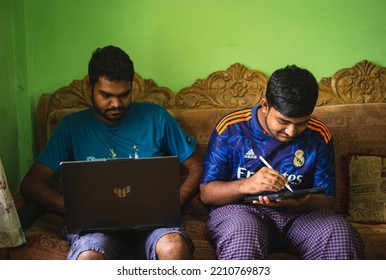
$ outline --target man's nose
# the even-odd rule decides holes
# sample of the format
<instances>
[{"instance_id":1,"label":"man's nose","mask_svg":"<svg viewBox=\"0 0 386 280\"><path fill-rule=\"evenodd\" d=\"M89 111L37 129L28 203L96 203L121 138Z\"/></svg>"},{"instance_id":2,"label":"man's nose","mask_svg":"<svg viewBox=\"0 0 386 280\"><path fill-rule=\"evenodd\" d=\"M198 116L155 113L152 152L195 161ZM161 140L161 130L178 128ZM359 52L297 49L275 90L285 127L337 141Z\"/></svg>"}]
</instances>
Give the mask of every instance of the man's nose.
<instances>
[{"instance_id":1,"label":"man's nose","mask_svg":"<svg viewBox=\"0 0 386 280\"><path fill-rule=\"evenodd\" d=\"M111 97L110 102L111 106L114 107L118 107L122 104L119 103L121 103L119 98L117 97Z\"/></svg>"},{"instance_id":2,"label":"man's nose","mask_svg":"<svg viewBox=\"0 0 386 280\"><path fill-rule=\"evenodd\" d=\"M297 129L295 125L293 124L289 124L291 125L288 125L285 131L288 136L290 137L294 137L296 135L297 131Z\"/></svg>"}]
</instances>

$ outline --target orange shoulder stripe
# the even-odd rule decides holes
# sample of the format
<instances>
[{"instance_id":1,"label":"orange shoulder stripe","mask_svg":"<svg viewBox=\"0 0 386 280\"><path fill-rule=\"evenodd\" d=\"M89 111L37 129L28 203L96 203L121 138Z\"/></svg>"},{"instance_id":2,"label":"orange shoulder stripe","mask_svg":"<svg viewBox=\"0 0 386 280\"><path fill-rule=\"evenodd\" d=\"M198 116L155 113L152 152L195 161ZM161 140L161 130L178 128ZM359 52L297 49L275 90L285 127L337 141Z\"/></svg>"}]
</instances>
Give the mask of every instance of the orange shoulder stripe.
<instances>
[{"instance_id":1,"label":"orange shoulder stripe","mask_svg":"<svg viewBox=\"0 0 386 280\"><path fill-rule=\"evenodd\" d=\"M322 136L326 144L331 140L331 135L326 125L322 122L312 117L309 122L307 126L308 128L317 132Z\"/></svg>"},{"instance_id":2,"label":"orange shoulder stripe","mask_svg":"<svg viewBox=\"0 0 386 280\"><path fill-rule=\"evenodd\" d=\"M252 118L251 109L246 109L238 111L228 114L230 115L227 115L217 124L216 129L219 135L221 135L221 134L228 126L239 122L246 121L250 120Z\"/></svg>"}]
</instances>

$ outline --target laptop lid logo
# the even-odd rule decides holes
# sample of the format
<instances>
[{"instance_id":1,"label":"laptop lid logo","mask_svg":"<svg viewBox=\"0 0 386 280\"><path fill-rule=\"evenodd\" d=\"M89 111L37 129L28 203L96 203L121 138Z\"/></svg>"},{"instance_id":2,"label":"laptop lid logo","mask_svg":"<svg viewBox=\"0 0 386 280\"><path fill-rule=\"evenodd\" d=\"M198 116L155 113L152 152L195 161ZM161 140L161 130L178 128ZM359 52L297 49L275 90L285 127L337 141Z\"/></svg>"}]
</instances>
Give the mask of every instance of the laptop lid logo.
<instances>
[{"instance_id":1,"label":"laptop lid logo","mask_svg":"<svg viewBox=\"0 0 386 280\"><path fill-rule=\"evenodd\" d=\"M114 193L120 198L124 198L130 193L131 189L130 185L123 187L120 188L116 187L113 188L113 193Z\"/></svg>"}]
</instances>

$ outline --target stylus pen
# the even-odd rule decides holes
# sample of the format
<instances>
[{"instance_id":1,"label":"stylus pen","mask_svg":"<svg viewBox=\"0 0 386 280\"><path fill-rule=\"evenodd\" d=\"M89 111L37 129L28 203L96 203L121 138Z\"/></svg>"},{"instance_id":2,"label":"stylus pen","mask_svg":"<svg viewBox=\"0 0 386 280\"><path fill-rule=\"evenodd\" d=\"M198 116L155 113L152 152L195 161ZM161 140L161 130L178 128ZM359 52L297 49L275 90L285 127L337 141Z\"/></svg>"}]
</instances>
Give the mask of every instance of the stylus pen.
<instances>
[{"instance_id":1,"label":"stylus pen","mask_svg":"<svg viewBox=\"0 0 386 280\"><path fill-rule=\"evenodd\" d=\"M261 156L259 156L260 160L265 164L265 166L271 169L273 169L271 165ZM285 185L286 188L292 192L293 192L293 191L289 184L287 182Z\"/></svg>"}]
</instances>

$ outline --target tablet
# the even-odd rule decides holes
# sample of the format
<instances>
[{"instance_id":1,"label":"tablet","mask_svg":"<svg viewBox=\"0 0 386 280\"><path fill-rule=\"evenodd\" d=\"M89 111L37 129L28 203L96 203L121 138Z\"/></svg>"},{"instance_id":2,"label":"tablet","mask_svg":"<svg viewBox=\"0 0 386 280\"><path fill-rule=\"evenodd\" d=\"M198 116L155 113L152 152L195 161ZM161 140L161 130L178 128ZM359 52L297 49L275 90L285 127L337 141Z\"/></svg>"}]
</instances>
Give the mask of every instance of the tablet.
<instances>
[{"instance_id":1,"label":"tablet","mask_svg":"<svg viewBox=\"0 0 386 280\"><path fill-rule=\"evenodd\" d=\"M259 196L267 196L270 200L283 199L293 198L300 197L304 196L308 194L321 194L325 193L325 188L310 188L312 189L294 190L294 192L287 191L289 190L277 192L263 192L253 195L249 195L244 198L244 202L246 203L250 203L258 199Z\"/></svg>"}]
</instances>

